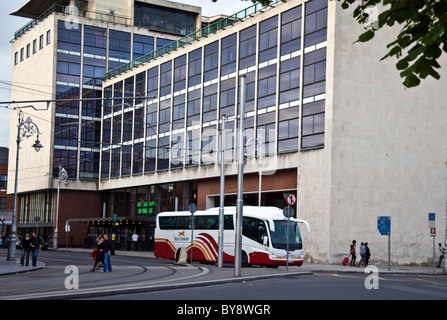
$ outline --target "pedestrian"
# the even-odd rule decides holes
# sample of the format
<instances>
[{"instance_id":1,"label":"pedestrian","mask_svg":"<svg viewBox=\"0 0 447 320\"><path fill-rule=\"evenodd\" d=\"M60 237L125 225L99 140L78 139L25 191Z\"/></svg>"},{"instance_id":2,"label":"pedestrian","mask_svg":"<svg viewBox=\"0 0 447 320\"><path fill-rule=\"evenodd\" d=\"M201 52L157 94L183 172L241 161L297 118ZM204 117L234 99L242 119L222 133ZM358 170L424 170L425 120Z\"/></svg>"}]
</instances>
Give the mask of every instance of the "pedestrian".
<instances>
[{"instance_id":1,"label":"pedestrian","mask_svg":"<svg viewBox=\"0 0 447 320\"><path fill-rule=\"evenodd\" d=\"M370 257L371 256L369 247L367 242L365 242L365 267L368 266Z\"/></svg>"},{"instance_id":2,"label":"pedestrian","mask_svg":"<svg viewBox=\"0 0 447 320\"><path fill-rule=\"evenodd\" d=\"M93 272L102 267L103 267L104 259L104 245L103 243L104 239L100 236L99 236L96 238L97 246L94 251L94 260L95 262L93 268L89 271ZM92 255L93 257L93 253L92 251Z\"/></svg>"},{"instance_id":3,"label":"pedestrian","mask_svg":"<svg viewBox=\"0 0 447 320\"><path fill-rule=\"evenodd\" d=\"M27 233L26 232L25 237L22 238L20 248L21 246L21 266L24 266L25 260L25 256L26 258L26 262L25 266L28 266L29 264L29 257L31 249L31 238L29 233Z\"/></svg>"},{"instance_id":4,"label":"pedestrian","mask_svg":"<svg viewBox=\"0 0 447 320\"><path fill-rule=\"evenodd\" d=\"M114 253L113 243L111 239L110 240L107 234L104 234L104 242L103 240L104 248L104 264L102 272L108 272L106 271L112 272L112 268L110 256L111 255L115 254Z\"/></svg>"},{"instance_id":5,"label":"pedestrian","mask_svg":"<svg viewBox=\"0 0 447 320\"><path fill-rule=\"evenodd\" d=\"M41 251L41 247L42 241L39 236L38 237L34 231L32 234L31 240L31 244L32 262L32 266L35 267L37 266L37 262L38 252Z\"/></svg>"},{"instance_id":6,"label":"pedestrian","mask_svg":"<svg viewBox=\"0 0 447 320\"><path fill-rule=\"evenodd\" d=\"M6 248L6 238L7 240L6 232L3 232L2 235L1 239L2 241L2 247L5 248Z\"/></svg>"},{"instance_id":7,"label":"pedestrian","mask_svg":"<svg viewBox=\"0 0 447 320\"><path fill-rule=\"evenodd\" d=\"M358 264L358 268L359 267L362 265L366 266L365 264L365 260L366 248L364 243L362 242L361 241L360 249L360 253L361 259Z\"/></svg>"},{"instance_id":8,"label":"pedestrian","mask_svg":"<svg viewBox=\"0 0 447 320\"><path fill-rule=\"evenodd\" d=\"M132 244L132 237L130 233L129 232L126 238L127 246L127 251L130 251Z\"/></svg>"},{"instance_id":9,"label":"pedestrian","mask_svg":"<svg viewBox=\"0 0 447 320\"><path fill-rule=\"evenodd\" d=\"M139 237L137 233L135 231L132 236L132 246L136 252L138 249L138 241Z\"/></svg>"},{"instance_id":10,"label":"pedestrian","mask_svg":"<svg viewBox=\"0 0 447 320\"><path fill-rule=\"evenodd\" d=\"M356 240L353 240L350 246L350 253L351 257L350 266L355 266L356 256Z\"/></svg>"},{"instance_id":11,"label":"pedestrian","mask_svg":"<svg viewBox=\"0 0 447 320\"><path fill-rule=\"evenodd\" d=\"M439 251L440 251L440 255L438 265L438 266L436 267L441 268L441 264L444 257L445 249L445 247L440 243L438 243Z\"/></svg>"}]
</instances>

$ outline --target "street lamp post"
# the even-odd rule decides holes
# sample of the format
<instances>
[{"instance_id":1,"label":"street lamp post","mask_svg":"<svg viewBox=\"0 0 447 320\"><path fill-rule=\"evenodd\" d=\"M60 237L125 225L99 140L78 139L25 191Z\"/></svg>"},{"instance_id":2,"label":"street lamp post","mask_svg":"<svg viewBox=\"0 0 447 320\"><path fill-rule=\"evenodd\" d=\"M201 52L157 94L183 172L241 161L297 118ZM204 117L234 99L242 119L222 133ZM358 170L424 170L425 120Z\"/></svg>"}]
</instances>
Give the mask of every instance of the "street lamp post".
<instances>
[{"instance_id":1,"label":"street lamp post","mask_svg":"<svg viewBox=\"0 0 447 320\"><path fill-rule=\"evenodd\" d=\"M37 153L43 147L39 140L39 136L40 132L37 125L32 121L29 116L25 121L22 111L19 112L17 139L16 161L15 172L14 199L14 207L13 211L12 220L11 235L8 247L8 251L7 260L9 261L15 259L16 247L16 237L17 227L16 223L17 207L17 195L18 173L19 157L20 143L24 138L28 138L37 133L37 138L35 142L32 147L33 147Z\"/></svg>"},{"instance_id":2,"label":"street lamp post","mask_svg":"<svg viewBox=\"0 0 447 320\"><path fill-rule=\"evenodd\" d=\"M59 212L60 192L60 184L62 180L66 180L64 184L67 186L68 185L68 181L67 180L68 176L66 171L60 164L59 166L58 186L57 197L57 205L56 214L55 225L53 241L53 248L56 249L58 248L58 224Z\"/></svg>"}]
</instances>

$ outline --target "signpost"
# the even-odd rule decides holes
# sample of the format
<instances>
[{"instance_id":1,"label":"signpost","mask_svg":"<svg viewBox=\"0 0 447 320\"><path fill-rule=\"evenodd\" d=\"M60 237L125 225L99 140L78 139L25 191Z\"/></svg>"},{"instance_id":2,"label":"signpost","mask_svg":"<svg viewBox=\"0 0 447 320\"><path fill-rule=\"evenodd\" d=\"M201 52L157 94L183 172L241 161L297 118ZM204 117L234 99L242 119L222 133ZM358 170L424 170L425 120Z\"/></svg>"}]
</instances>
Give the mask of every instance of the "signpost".
<instances>
[{"instance_id":1,"label":"signpost","mask_svg":"<svg viewBox=\"0 0 447 320\"><path fill-rule=\"evenodd\" d=\"M290 217L293 217L294 213L294 209L289 205L283 209L283 214L288 218L287 225L287 233L286 237L287 241L286 252L286 269L288 272L288 268L289 250L289 231L290 221Z\"/></svg>"},{"instance_id":2,"label":"signpost","mask_svg":"<svg viewBox=\"0 0 447 320\"><path fill-rule=\"evenodd\" d=\"M429 213L428 216L428 224L430 231L430 235L433 239L433 272L435 272L435 244L436 230L436 226L435 213Z\"/></svg>"},{"instance_id":3,"label":"signpost","mask_svg":"<svg viewBox=\"0 0 447 320\"><path fill-rule=\"evenodd\" d=\"M391 217L389 216L378 216L377 223L377 228L381 235L387 235L388 237L388 271L390 271L390 245L391 225Z\"/></svg>"},{"instance_id":4,"label":"signpost","mask_svg":"<svg viewBox=\"0 0 447 320\"><path fill-rule=\"evenodd\" d=\"M288 218L287 225L287 232L286 239L287 237L286 257L286 270L288 271L289 248L289 236L290 217L294 217L294 209L291 207L296 204L297 200L297 198L295 194L291 193L288 194L284 193L283 195L288 205L288 206L283 209L283 212L284 216Z\"/></svg>"},{"instance_id":5,"label":"signpost","mask_svg":"<svg viewBox=\"0 0 447 320\"><path fill-rule=\"evenodd\" d=\"M70 231L70 226L68 222L68 220L67 220L65 225L66 239L66 250L68 247L68 234Z\"/></svg>"},{"instance_id":6,"label":"signpost","mask_svg":"<svg viewBox=\"0 0 447 320\"><path fill-rule=\"evenodd\" d=\"M193 241L194 223L194 213L196 212L197 208L196 204L192 203L190 203L188 207L188 209L191 213L191 264L193 261Z\"/></svg>"}]
</instances>

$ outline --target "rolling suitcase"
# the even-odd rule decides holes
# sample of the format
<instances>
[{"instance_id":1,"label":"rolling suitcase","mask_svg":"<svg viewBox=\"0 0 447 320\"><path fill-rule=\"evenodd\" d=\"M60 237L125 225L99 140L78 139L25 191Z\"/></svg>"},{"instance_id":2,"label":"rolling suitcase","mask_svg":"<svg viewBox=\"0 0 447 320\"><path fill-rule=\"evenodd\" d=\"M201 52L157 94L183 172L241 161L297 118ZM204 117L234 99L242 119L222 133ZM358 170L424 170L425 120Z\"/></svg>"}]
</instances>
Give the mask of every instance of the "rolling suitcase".
<instances>
[{"instance_id":1,"label":"rolling suitcase","mask_svg":"<svg viewBox=\"0 0 447 320\"><path fill-rule=\"evenodd\" d=\"M342 260L342 264L346 266L347 265L349 261L349 257L346 257Z\"/></svg>"}]
</instances>

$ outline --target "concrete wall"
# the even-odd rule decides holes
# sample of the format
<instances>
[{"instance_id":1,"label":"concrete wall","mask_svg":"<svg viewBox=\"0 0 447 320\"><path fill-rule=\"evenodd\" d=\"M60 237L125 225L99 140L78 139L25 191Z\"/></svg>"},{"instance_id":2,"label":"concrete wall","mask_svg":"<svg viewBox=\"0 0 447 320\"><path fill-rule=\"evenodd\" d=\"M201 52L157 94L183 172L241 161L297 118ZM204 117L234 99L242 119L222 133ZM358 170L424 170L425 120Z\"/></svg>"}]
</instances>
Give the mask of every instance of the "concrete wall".
<instances>
[{"instance_id":1,"label":"concrete wall","mask_svg":"<svg viewBox=\"0 0 447 320\"><path fill-rule=\"evenodd\" d=\"M16 85L11 91L11 101L44 100L54 98L56 61L54 57L56 53L56 22L54 15L45 19L31 29L14 42L12 46L12 83ZM47 111L47 103L13 103L10 108L21 107L24 114L25 121L29 116L38 127L41 133L39 139L44 147L37 153L31 147L37 138L36 134L27 139L23 138L20 145L19 176L18 192L47 189L50 185L52 171L51 162L53 139L53 106ZM10 123L9 167L8 184L8 193L14 193L14 179L16 163L18 110L11 110ZM19 63L14 65L14 52L19 52ZM43 48L39 50L39 38L42 34L44 38ZM51 30L51 42L47 44L46 35L48 30ZM30 43L31 51L30 56L26 58L26 47ZM24 60L20 62L20 51L24 47L25 55ZM33 53L33 42L36 38L37 42L37 52ZM35 108L23 107L31 105ZM25 90L18 86L29 88Z\"/></svg>"},{"instance_id":2,"label":"concrete wall","mask_svg":"<svg viewBox=\"0 0 447 320\"><path fill-rule=\"evenodd\" d=\"M441 80L427 79L417 88L405 89L395 65L395 58L378 61L388 52L386 45L394 40L400 28L384 28L371 42L352 44L364 30L338 3L328 2L335 17L335 36L333 63L333 80L332 89L333 101L327 103L327 109L332 109L331 127L332 125L331 143L326 145L332 155L331 162L330 248L328 257L330 262L339 263L344 255L348 254L350 242L355 238L358 242L367 241L372 252L371 263L387 263L387 236L381 236L377 230L377 216L391 216L391 262L401 264L423 264L432 262L432 239L429 234L428 223L428 212L436 212L437 234L436 243L445 241L446 211L446 189L447 109L446 102L447 97L446 56L441 61Z\"/></svg>"}]
</instances>

